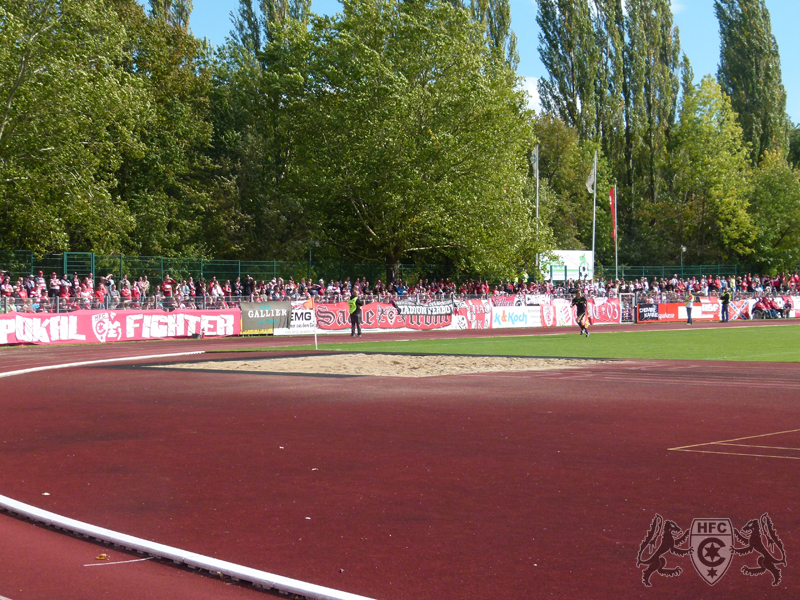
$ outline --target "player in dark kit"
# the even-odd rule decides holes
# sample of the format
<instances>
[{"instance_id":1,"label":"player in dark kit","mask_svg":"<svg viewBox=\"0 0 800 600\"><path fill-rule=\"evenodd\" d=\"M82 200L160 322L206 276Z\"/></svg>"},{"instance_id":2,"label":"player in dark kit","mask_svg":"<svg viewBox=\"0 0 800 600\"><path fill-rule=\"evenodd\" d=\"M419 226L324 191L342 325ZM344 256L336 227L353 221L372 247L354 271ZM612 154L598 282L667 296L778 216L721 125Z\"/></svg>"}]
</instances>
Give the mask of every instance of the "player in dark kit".
<instances>
[{"instance_id":1,"label":"player in dark kit","mask_svg":"<svg viewBox=\"0 0 800 600\"><path fill-rule=\"evenodd\" d=\"M582 292L578 287L575 298L572 301L572 306L576 307L577 317L577 323L580 328L580 334L585 334L588 338L590 334L585 324L587 315L586 313L587 301Z\"/></svg>"}]
</instances>

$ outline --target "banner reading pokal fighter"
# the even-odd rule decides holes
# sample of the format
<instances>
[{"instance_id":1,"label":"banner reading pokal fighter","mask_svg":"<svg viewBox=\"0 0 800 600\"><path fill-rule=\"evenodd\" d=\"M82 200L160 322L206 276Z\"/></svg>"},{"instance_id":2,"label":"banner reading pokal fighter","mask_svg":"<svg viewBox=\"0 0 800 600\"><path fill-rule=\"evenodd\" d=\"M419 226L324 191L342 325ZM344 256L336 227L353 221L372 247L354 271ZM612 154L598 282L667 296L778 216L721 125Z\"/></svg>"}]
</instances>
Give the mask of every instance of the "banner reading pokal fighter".
<instances>
[{"instance_id":1,"label":"banner reading pokal fighter","mask_svg":"<svg viewBox=\"0 0 800 600\"><path fill-rule=\"evenodd\" d=\"M37 313L33 314L10 313L0 316L0 345L13 344L45 344L106 343L120 341L183 338L199 334L209 337L240 335L240 309L228 309L210 311L178 310L167 313L159 310L145 311L134 310L108 311L87 310L64 314Z\"/></svg>"},{"instance_id":2,"label":"banner reading pokal fighter","mask_svg":"<svg viewBox=\"0 0 800 600\"><path fill-rule=\"evenodd\" d=\"M409 315L401 315L396 307L391 304L383 303L369 303L362 306L362 329L369 330L396 330L400 329L417 330L425 330L446 329L452 327L453 314ZM324 331L338 331L350 329L349 310L349 305L347 301L330 304L316 304L315 308L317 327Z\"/></svg>"}]
</instances>

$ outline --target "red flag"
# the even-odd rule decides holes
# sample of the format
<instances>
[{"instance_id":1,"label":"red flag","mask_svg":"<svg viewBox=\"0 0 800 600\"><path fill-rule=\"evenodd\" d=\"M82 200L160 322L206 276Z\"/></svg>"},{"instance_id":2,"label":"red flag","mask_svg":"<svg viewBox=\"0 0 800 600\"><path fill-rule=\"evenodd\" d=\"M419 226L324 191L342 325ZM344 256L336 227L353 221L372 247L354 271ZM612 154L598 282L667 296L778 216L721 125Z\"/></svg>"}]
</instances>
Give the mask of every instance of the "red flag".
<instances>
[{"instance_id":1,"label":"red flag","mask_svg":"<svg viewBox=\"0 0 800 600\"><path fill-rule=\"evenodd\" d=\"M616 241L617 233L616 217L615 194L615 187L612 187L609 192L610 206L612 218L613 229L612 234L612 238Z\"/></svg>"}]
</instances>

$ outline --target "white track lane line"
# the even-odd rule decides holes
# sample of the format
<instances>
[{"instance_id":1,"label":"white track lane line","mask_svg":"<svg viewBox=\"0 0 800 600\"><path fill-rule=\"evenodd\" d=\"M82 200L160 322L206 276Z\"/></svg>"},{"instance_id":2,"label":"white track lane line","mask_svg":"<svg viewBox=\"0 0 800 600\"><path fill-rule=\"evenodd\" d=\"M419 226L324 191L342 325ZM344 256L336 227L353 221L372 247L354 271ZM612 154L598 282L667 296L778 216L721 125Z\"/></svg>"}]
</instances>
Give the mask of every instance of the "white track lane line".
<instances>
[{"instance_id":1,"label":"white track lane line","mask_svg":"<svg viewBox=\"0 0 800 600\"><path fill-rule=\"evenodd\" d=\"M0 373L0 378L8 377L51 370L104 364L117 362L147 360L152 359L175 357L204 354L206 351L193 351L191 352L173 353L165 354L128 357L87 361L57 364Z\"/></svg>"},{"instance_id":2,"label":"white track lane line","mask_svg":"<svg viewBox=\"0 0 800 600\"><path fill-rule=\"evenodd\" d=\"M163 559L224 575L262 587L296 595L313 600L372 600L369 598L277 575L160 544L102 528L40 509L0 495L0 508L14 514L22 516L37 522L63 529L74 534L117 545ZM43 371L116 362L142 360L204 354L205 351L190 352L130 357L60 364L1 373L0 377L5 377ZM101 566L99 563L85 566ZM8 600L0 595L0 600Z\"/></svg>"},{"instance_id":3,"label":"white track lane line","mask_svg":"<svg viewBox=\"0 0 800 600\"><path fill-rule=\"evenodd\" d=\"M127 549L217 574L223 575L269 589L276 590L314 600L371 600L365 597L285 577L224 561L117 532L59 515L0 495L0 508L15 514L46 525L63 529L83 537L120 546Z\"/></svg>"},{"instance_id":4,"label":"white track lane line","mask_svg":"<svg viewBox=\"0 0 800 600\"><path fill-rule=\"evenodd\" d=\"M153 557L148 557L146 558L121 561L105 562L93 563L82 565L85 567L92 567L105 566L125 564L141 562L148 561L153 559Z\"/></svg>"}]
</instances>

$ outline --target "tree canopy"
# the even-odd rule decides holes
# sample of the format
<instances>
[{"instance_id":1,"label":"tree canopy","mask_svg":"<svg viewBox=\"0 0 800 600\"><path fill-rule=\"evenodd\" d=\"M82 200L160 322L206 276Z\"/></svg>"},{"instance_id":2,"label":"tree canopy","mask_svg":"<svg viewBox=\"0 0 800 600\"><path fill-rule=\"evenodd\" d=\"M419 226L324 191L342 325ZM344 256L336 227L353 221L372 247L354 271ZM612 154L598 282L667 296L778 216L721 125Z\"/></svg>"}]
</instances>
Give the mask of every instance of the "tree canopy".
<instances>
[{"instance_id":1,"label":"tree canopy","mask_svg":"<svg viewBox=\"0 0 800 600\"><path fill-rule=\"evenodd\" d=\"M77 251L262 260L298 260L313 246L315 257L393 265L399 262L444 263L466 271L513 274L530 268L539 253L552 249L586 249L592 244L592 204L584 183L598 152L597 263L610 264L614 257L607 189L617 186L620 260L632 264L675 263L686 245L688 261L757 263L768 269L795 268L798 256L800 129L788 122L779 53L764 0L714 0L722 38L719 73L696 80L667 0L538 0L539 52L547 74L539 80L542 114L530 111L516 71L519 59L509 0L343 0L341 12L328 17L312 14L310 0L239 0L227 42L216 49L190 32L190 0L41 0L7 0L0 11L0 250ZM528 159L539 146L539 222L535 218L536 181Z\"/></svg>"}]
</instances>

